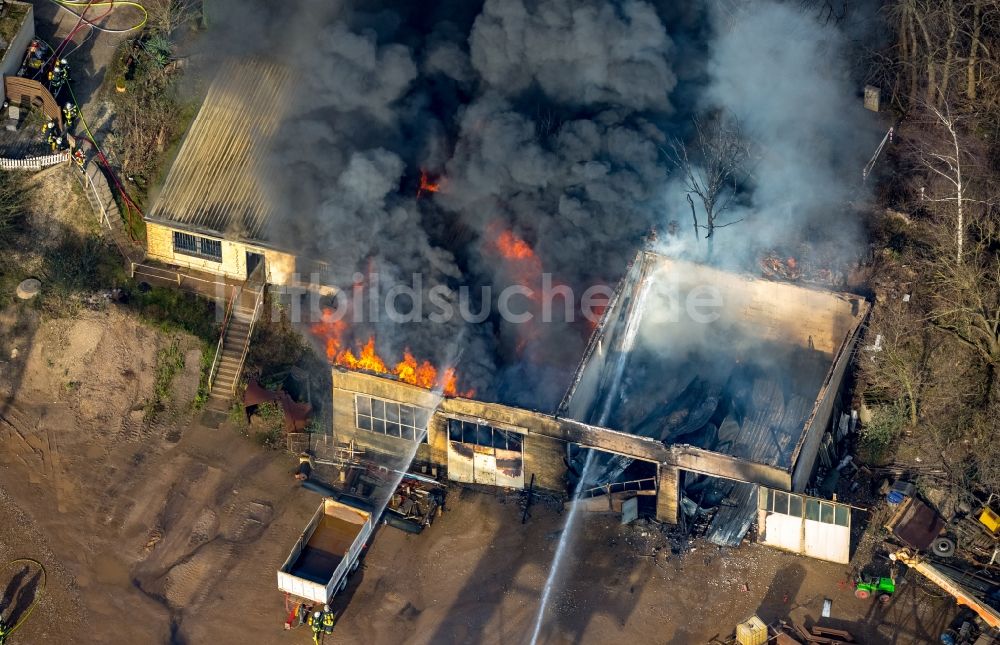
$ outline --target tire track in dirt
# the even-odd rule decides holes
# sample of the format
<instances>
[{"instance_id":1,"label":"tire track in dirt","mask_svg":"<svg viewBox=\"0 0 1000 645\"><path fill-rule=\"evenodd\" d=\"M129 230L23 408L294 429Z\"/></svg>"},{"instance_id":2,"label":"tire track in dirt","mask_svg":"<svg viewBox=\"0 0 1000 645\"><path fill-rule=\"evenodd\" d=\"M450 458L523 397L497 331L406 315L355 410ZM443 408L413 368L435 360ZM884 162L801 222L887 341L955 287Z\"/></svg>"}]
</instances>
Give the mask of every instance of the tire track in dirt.
<instances>
[{"instance_id":1,"label":"tire track in dirt","mask_svg":"<svg viewBox=\"0 0 1000 645\"><path fill-rule=\"evenodd\" d=\"M133 584L138 590L164 607L170 615L170 643L186 643L182 626L185 617L197 612L200 605L240 560L241 555L261 538L275 516L270 502L251 496L241 500L238 486L247 477L260 470L270 458L265 453L252 458L235 472L228 472L193 460L171 483L163 506L152 523L162 538L156 541L148 557L133 568L132 576ZM218 514L211 509L221 509Z\"/></svg>"}]
</instances>

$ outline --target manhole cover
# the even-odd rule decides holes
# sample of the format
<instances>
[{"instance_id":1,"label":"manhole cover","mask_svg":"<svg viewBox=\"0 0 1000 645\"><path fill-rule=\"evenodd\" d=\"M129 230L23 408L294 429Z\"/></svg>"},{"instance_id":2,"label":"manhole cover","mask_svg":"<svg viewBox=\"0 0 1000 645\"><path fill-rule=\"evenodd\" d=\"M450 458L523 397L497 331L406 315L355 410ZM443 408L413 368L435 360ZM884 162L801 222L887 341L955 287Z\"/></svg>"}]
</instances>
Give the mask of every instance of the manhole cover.
<instances>
[{"instance_id":1,"label":"manhole cover","mask_svg":"<svg viewBox=\"0 0 1000 645\"><path fill-rule=\"evenodd\" d=\"M37 279L34 278L30 278L23 281L17 286L16 293L17 297L24 300L30 299L38 295L42 283Z\"/></svg>"}]
</instances>

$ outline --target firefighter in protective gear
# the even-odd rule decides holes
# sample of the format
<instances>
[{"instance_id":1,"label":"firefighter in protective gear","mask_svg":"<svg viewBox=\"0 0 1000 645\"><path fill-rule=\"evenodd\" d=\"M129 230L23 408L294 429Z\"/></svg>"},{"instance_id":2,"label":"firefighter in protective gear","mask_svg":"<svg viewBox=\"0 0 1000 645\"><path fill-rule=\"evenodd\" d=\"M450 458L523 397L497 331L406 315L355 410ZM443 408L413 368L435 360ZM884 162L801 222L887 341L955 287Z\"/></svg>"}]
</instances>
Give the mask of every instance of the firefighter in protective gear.
<instances>
[{"instance_id":1,"label":"firefighter in protective gear","mask_svg":"<svg viewBox=\"0 0 1000 645\"><path fill-rule=\"evenodd\" d=\"M48 75L50 89L54 96L58 94L62 87L69 79L69 75L68 62L64 59L60 59L54 66Z\"/></svg>"},{"instance_id":2,"label":"firefighter in protective gear","mask_svg":"<svg viewBox=\"0 0 1000 645\"><path fill-rule=\"evenodd\" d=\"M326 603L323 608L322 621L323 630L325 634L332 634L333 628L335 621L335 615Z\"/></svg>"},{"instance_id":3,"label":"firefighter in protective gear","mask_svg":"<svg viewBox=\"0 0 1000 645\"><path fill-rule=\"evenodd\" d=\"M53 123L52 127L45 130L47 137L46 139L52 151L55 152L57 148L61 141L61 137Z\"/></svg>"},{"instance_id":4,"label":"firefighter in protective gear","mask_svg":"<svg viewBox=\"0 0 1000 645\"><path fill-rule=\"evenodd\" d=\"M72 125L79 113L77 107L71 102L67 101L63 108L63 112L65 127L67 130L72 127Z\"/></svg>"},{"instance_id":5,"label":"firefighter in protective gear","mask_svg":"<svg viewBox=\"0 0 1000 645\"><path fill-rule=\"evenodd\" d=\"M319 644L323 629L322 620L323 613L319 611L315 611L309 616L308 622L311 627L313 635L313 639L315 643Z\"/></svg>"}]
</instances>

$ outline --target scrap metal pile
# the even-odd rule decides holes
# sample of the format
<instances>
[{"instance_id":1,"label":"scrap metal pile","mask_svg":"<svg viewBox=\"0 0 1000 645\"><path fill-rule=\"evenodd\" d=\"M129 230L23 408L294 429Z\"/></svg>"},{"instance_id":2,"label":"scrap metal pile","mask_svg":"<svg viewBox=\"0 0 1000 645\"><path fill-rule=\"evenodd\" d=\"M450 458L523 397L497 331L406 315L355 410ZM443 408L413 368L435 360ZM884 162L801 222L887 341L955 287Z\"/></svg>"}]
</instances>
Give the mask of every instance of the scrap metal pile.
<instances>
[{"instance_id":1,"label":"scrap metal pile","mask_svg":"<svg viewBox=\"0 0 1000 645\"><path fill-rule=\"evenodd\" d=\"M446 499L446 491L443 486L413 479L404 477L389 500L383 519L387 524L411 533L420 533L424 527L431 525L435 517L444 512Z\"/></svg>"}]
</instances>

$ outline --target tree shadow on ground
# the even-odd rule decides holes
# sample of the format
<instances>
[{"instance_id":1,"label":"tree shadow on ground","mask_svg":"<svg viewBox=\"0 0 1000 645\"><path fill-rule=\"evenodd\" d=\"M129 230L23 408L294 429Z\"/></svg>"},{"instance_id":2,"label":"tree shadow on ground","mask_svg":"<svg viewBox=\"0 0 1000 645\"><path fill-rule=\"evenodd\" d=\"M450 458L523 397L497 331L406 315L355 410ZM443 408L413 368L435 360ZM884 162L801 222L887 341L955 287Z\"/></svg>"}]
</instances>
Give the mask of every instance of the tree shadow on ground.
<instances>
[{"instance_id":1,"label":"tree shadow on ground","mask_svg":"<svg viewBox=\"0 0 1000 645\"><path fill-rule=\"evenodd\" d=\"M796 562L783 567L776 572L768 589L755 614L767 624L771 624L780 619L785 618L794 607L793 603L806 577L806 572L804 567Z\"/></svg>"}]
</instances>

